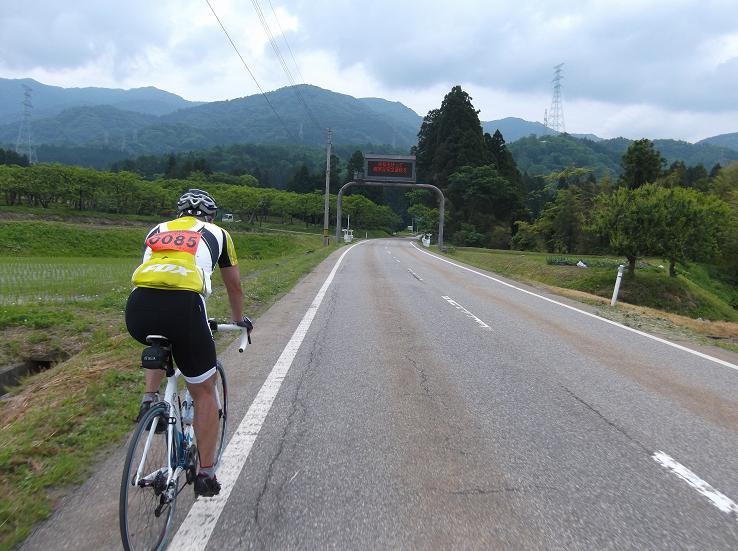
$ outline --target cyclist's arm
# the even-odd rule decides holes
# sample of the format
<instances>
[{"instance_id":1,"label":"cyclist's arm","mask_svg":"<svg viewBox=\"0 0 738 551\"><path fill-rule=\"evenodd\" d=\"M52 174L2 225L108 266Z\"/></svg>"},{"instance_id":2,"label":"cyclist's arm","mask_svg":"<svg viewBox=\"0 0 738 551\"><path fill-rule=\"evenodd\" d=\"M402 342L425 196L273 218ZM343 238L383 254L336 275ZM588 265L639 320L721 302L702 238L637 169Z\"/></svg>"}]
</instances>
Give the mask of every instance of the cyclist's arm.
<instances>
[{"instance_id":1,"label":"cyclist's arm","mask_svg":"<svg viewBox=\"0 0 738 551\"><path fill-rule=\"evenodd\" d=\"M240 278L240 271L238 265L221 267L221 275L227 292L232 314L233 321L239 321L243 319L243 293Z\"/></svg>"}]
</instances>

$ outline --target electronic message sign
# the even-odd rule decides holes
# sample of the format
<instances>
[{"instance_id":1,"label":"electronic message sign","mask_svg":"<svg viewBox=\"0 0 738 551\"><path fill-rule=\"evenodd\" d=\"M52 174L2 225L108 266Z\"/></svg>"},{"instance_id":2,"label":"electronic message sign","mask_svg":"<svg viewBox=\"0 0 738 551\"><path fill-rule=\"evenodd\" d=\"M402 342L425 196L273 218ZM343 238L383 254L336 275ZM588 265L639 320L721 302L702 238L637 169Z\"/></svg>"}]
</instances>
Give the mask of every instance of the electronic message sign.
<instances>
[{"instance_id":1,"label":"electronic message sign","mask_svg":"<svg viewBox=\"0 0 738 551\"><path fill-rule=\"evenodd\" d=\"M368 181L403 182L408 182L413 183L416 181L415 160L415 156L385 155L365 154L364 179Z\"/></svg>"}]
</instances>

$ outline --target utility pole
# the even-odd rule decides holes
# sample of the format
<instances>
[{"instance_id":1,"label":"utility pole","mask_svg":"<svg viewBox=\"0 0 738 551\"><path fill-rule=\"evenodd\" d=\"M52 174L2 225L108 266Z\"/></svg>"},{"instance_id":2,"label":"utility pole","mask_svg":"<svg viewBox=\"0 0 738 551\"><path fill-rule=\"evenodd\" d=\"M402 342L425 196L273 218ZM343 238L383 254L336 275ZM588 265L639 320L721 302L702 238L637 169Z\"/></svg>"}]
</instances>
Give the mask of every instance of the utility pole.
<instances>
[{"instance_id":1,"label":"utility pole","mask_svg":"<svg viewBox=\"0 0 738 551\"><path fill-rule=\"evenodd\" d=\"M324 209L323 246L328 246L329 242L329 204L330 182L330 163L332 136L330 127L327 131L326 158L326 175L325 186ZM340 220L336 222L340 226Z\"/></svg>"}]
</instances>

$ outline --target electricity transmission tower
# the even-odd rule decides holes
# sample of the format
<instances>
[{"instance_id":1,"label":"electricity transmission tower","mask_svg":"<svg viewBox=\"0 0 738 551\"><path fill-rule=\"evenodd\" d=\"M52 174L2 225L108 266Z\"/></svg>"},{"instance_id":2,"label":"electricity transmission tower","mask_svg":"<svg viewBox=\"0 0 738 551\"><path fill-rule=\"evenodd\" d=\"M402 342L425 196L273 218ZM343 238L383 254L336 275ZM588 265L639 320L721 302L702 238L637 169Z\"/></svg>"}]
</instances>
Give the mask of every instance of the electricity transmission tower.
<instances>
[{"instance_id":1,"label":"electricity transmission tower","mask_svg":"<svg viewBox=\"0 0 738 551\"><path fill-rule=\"evenodd\" d=\"M560 63L554 67L553 92L551 107L548 113L548 127L557 132L566 132L563 108L563 102L561 94L562 66L563 68L564 63Z\"/></svg>"},{"instance_id":2,"label":"electricity transmission tower","mask_svg":"<svg viewBox=\"0 0 738 551\"><path fill-rule=\"evenodd\" d=\"M16 153L27 156L29 164L34 164L37 162L36 153L33 145L31 133L31 117L33 106L31 96L33 89L23 83L24 95L24 99L22 103L23 107L23 116L19 130L18 137L16 143Z\"/></svg>"}]
</instances>

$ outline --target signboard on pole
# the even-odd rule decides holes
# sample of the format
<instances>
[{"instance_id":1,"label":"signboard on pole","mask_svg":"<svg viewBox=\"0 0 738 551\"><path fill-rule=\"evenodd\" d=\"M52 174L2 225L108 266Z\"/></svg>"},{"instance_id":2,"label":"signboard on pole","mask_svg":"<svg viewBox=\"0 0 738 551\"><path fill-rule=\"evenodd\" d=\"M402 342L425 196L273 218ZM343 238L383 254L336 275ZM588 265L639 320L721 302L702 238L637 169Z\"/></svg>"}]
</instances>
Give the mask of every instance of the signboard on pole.
<instances>
[{"instance_id":1,"label":"signboard on pole","mask_svg":"<svg viewBox=\"0 0 738 551\"><path fill-rule=\"evenodd\" d=\"M416 183L416 161L415 156L385 155L365 154L364 173L364 179L368 181L401 182Z\"/></svg>"}]
</instances>

